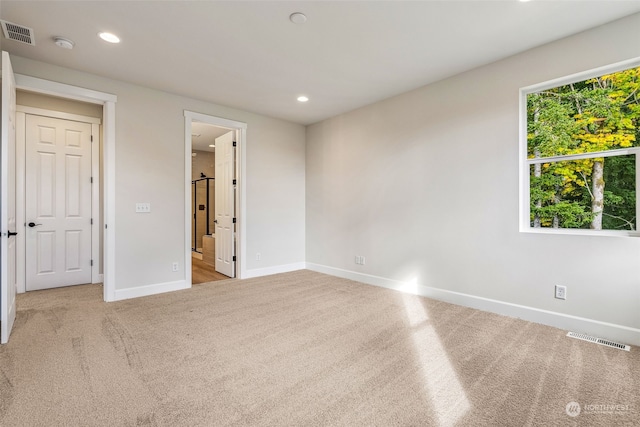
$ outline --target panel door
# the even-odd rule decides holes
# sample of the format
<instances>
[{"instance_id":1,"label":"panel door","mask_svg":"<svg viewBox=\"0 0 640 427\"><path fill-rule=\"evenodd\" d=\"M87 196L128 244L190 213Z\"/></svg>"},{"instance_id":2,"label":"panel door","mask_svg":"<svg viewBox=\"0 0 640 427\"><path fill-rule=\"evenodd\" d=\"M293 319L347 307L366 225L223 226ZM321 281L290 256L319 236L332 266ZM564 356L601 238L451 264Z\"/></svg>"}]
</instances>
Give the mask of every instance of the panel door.
<instances>
[{"instance_id":1,"label":"panel door","mask_svg":"<svg viewBox=\"0 0 640 427\"><path fill-rule=\"evenodd\" d=\"M215 267L216 271L230 277L235 277L235 196L235 186L233 182L235 175L235 149L233 145L235 132L231 131L215 139L215 218L216 254Z\"/></svg>"},{"instance_id":2,"label":"panel door","mask_svg":"<svg viewBox=\"0 0 640 427\"><path fill-rule=\"evenodd\" d=\"M26 248L26 291L90 283L91 275L91 124L42 116L26 115L26 174L25 178Z\"/></svg>"},{"instance_id":3,"label":"panel door","mask_svg":"<svg viewBox=\"0 0 640 427\"><path fill-rule=\"evenodd\" d=\"M16 115L16 92L15 81L8 52L2 52L2 84L1 107L0 180L0 228L1 232L0 241L0 343L7 343L16 317L16 296L17 292L16 273L16 232L15 163L16 127L15 123Z\"/></svg>"}]
</instances>

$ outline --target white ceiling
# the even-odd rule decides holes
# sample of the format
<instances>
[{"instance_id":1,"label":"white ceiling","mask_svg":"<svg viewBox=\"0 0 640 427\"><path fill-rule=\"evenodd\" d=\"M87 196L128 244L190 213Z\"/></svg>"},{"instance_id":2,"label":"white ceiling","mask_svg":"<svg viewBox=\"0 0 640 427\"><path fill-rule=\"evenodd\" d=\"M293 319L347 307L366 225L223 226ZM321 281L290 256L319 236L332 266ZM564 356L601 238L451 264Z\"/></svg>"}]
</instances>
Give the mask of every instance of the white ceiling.
<instances>
[{"instance_id":1,"label":"white ceiling","mask_svg":"<svg viewBox=\"0 0 640 427\"><path fill-rule=\"evenodd\" d=\"M305 124L309 124L418 87L578 32L640 11L640 1L609 0L603 1L480 1L360 1L356 2L296 1L21 1L1 0L0 18L35 29L36 47L1 38L2 49L17 55L191 97ZM118 45L109 45L96 37L99 31L114 31L123 41ZM72 51L55 46L52 36L68 37L77 43ZM289 14L300 11L306 14L309 21L300 25L289 22ZM300 93L309 96L310 102L302 105L295 100Z\"/></svg>"},{"instance_id":2,"label":"white ceiling","mask_svg":"<svg viewBox=\"0 0 640 427\"><path fill-rule=\"evenodd\" d=\"M215 151L215 148L209 147L209 145L215 145L215 139L220 136L231 131L230 129L219 127L205 123L193 121L192 124L192 150L207 151Z\"/></svg>"}]
</instances>

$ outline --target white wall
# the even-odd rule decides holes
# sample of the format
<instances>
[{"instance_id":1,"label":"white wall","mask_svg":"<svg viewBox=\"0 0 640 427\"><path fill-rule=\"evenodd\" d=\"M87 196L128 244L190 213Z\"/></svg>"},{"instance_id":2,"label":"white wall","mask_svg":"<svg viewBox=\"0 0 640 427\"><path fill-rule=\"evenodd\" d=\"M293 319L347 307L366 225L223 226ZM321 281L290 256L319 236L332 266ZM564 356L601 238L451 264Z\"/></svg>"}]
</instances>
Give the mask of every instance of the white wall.
<instances>
[{"instance_id":1,"label":"white wall","mask_svg":"<svg viewBox=\"0 0 640 427\"><path fill-rule=\"evenodd\" d=\"M310 126L307 130L306 175L307 261L310 268L392 287L415 279L424 293L501 312L521 315L529 310L512 310L514 304L534 308L532 318L545 322L543 310L559 313L557 326L572 324L570 315L596 321L581 323L640 345L640 239L580 236L523 234L518 232L518 91L521 87L635 57L640 55L640 14L615 22ZM568 299L564 302L553 297L555 283L568 286ZM366 266L354 265L354 255L365 255ZM617 324L612 328L599 322Z\"/></svg>"},{"instance_id":2,"label":"white wall","mask_svg":"<svg viewBox=\"0 0 640 427\"><path fill-rule=\"evenodd\" d=\"M117 95L116 112L116 289L121 290L182 280L185 276L183 261L185 257L184 192L184 109L247 123L246 178L247 210L247 253L252 255L245 260L247 268L255 271L304 262L305 254L304 210L305 184L305 130L303 126L222 106L108 79L19 57L12 56L14 72ZM135 214L135 202L151 202L151 214ZM170 272L173 261L180 263L180 272ZM255 252L262 252L261 262L255 259Z\"/></svg>"}]
</instances>

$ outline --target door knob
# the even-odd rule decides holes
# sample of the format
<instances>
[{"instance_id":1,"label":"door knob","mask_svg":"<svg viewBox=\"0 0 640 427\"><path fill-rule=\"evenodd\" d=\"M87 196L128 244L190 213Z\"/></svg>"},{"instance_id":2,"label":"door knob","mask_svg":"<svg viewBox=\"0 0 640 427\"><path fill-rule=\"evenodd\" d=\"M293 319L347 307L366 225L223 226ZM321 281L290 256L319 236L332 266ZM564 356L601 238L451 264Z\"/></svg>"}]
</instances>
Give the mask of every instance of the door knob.
<instances>
[{"instance_id":1,"label":"door knob","mask_svg":"<svg viewBox=\"0 0 640 427\"><path fill-rule=\"evenodd\" d=\"M15 232L8 231L7 236L9 237L14 236L18 234L19 233Z\"/></svg>"},{"instance_id":2,"label":"door knob","mask_svg":"<svg viewBox=\"0 0 640 427\"><path fill-rule=\"evenodd\" d=\"M43 225L41 224L37 224L33 222L32 222L28 223L29 228L30 227L33 227Z\"/></svg>"}]
</instances>

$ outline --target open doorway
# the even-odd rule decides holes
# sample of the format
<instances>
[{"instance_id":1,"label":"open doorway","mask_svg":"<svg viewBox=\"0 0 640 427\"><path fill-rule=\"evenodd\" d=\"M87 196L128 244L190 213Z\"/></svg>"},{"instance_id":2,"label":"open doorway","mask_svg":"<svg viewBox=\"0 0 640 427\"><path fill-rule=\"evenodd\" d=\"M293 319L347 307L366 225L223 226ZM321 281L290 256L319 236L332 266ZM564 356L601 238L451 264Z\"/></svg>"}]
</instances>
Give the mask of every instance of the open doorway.
<instances>
[{"instance_id":1,"label":"open doorway","mask_svg":"<svg viewBox=\"0 0 640 427\"><path fill-rule=\"evenodd\" d=\"M189 255L186 265L190 265L190 279L192 284L197 284L238 277L240 261L239 252L239 236L241 195L240 186L240 142L244 136L246 124L185 111L185 154L188 158L185 164L189 188L186 202L188 242Z\"/></svg>"},{"instance_id":2,"label":"open doorway","mask_svg":"<svg viewBox=\"0 0 640 427\"><path fill-rule=\"evenodd\" d=\"M216 247L215 236L216 220L215 216L216 210L216 153L215 146L217 138L234 131L202 122L192 122L191 144L192 148L191 156L192 216L191 220L192 236L192 284L199 284L214 281L227 279L230 277L216 270Z\"/></svg>"},{"instance_id":3,"label":"open doorway","mask_svg":"<svg viewBox=\"0 0 640 427\"><path fill-rule=\"evenodd\" d=\"M2 51L2 127L2 158L0 194L2 212L0 225L7 239L2 239L3 244L0 253L1 272L0 277L0 343L7 343L16 317L16 298L19 288L25 289L24 275L20 273L23 269L25 261L20 259L24 246L23 237L25 233L22 227L21 232L15 231L18 225L27 226L23 210L19 218L21 202L17 201L17 196L24 193L24 184L20 184L17 179L21 174L17 173L17 167L21 162L16 151L17 131L23 127L16 123L18 118L16 95L17 90L56 97L65 100L73 100L102 105L102 127L103 159L99 162L102 166L104 180L103 185L102 211L105 228L102 244L103 272L103 297L106 302L116 300L116 292L114 279L115 263L115 227L110 227L107 231L107 224L114 224L115 174L114 162L115 158L115 104L118 99L115 95L13 73L9 53ZM21 239L13 239L10 246L7 238L15 236ZM92 196L92 200L100 201ZM92 249L93 254L98 253Z\"/></svg>"}]
</instances>

